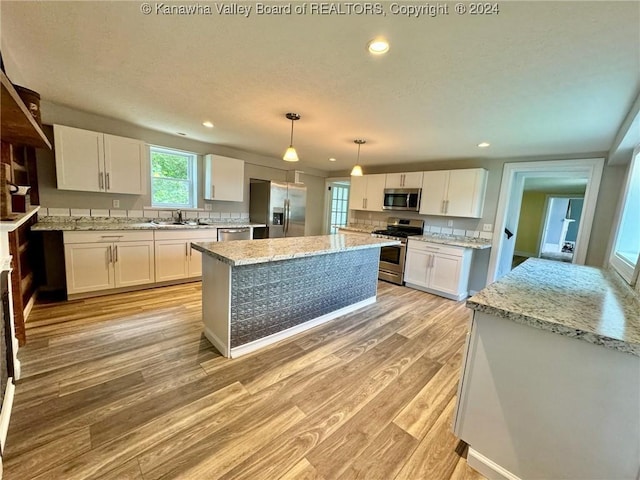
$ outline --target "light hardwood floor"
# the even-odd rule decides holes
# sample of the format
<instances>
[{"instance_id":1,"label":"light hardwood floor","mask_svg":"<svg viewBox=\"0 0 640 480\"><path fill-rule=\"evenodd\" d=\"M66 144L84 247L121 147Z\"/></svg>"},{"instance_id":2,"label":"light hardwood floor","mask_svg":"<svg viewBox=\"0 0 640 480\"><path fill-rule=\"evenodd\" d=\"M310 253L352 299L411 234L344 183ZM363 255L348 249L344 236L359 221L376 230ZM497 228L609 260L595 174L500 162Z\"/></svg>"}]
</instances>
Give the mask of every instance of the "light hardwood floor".
<instances>
[{"instance_id":1,"label":"light hardwood floor","mask_svg":"<svg viewBox=\"0 0 640 480\"><path fill-rule=\"evenodd\" d=\"M451 432L451 421L469 312L463 304L380 281L377 303L259 352L233 360L222 358L202 335L200 282L191 284L34 307L27 326L28 344L19 351L24 377L18 383L4 458L5 480L15 479L224 479L278 480L331 479L457 479L478 480L484 478L467 466L462 446Z\"/></svg>"}]
</instances>

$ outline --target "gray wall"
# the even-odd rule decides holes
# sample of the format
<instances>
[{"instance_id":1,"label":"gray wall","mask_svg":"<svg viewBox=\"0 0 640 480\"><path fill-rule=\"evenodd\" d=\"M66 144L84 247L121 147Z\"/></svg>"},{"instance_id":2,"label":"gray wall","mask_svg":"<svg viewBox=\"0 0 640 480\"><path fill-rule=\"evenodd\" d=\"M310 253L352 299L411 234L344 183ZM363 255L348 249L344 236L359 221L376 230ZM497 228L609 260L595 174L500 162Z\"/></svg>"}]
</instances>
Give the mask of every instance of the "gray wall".
<instances>
[{"instance_id":1,"label":"gray wall","mask_svg":"<svg viewBox=\"0 0 640 480\"><path fill-rule=\"evenodd\" d=\"M203 154L212 153L245 160L245 186L243 202L229 202L211 201L212 212L249 213L249 178L286 181L288 177L293 180L293 170L286 170L290 166L278 158L274 158L159 132L114 119L76 110L49 102L43 101L41 107L43 123L48 125L59 124L143 140L149 144L190 151L198 154L198 170L200 174L199 196L199 208L205 208L202 194L204 181L203 176ZM122 195L62 190L56 188L55 160L54 151L38 150L37 166L41 205L45 207L87 208L106 209L112 208L112 201L117 198L120 202L120 209L135 209L140 210L151 205L150 195ZM307 186L307 235L317 235L321 233L322 225L324 197L324 180L326 172L305 167L305 173L299 177ZM45 126L45 132L53 142L53 130L51 126Z\"/></svg>"}]
</instances>

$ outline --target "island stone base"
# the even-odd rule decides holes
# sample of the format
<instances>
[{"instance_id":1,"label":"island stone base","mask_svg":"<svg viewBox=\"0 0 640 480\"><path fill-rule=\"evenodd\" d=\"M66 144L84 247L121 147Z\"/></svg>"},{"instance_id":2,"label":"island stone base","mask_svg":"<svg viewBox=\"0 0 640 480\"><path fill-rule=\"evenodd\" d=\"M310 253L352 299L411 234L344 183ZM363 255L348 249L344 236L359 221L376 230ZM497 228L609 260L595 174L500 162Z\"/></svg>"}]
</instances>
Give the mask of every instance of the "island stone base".
<instances>
[{"instance_id":1,"label":"island stone base","mask_svg":"<svg viewBox=\"0 0 640 480\"><path fill-rule=\"evenodd\" d=\"M247 265L231 266L212 257L203 256L203 318L206 336L225 356L236 357L310 328L374 302L376 298L379 255L379 248L371 248Z\"/></svg>"}]
</instances>

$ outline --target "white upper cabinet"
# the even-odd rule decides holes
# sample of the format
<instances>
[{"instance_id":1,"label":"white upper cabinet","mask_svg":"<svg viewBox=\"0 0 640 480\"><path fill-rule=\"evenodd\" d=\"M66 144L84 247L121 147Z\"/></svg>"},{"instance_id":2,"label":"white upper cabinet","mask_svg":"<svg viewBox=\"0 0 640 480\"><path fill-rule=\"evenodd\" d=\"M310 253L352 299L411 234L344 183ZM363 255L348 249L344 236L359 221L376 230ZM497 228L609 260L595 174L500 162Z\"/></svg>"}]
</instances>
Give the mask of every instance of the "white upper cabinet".
<instances>
[{"instance_id":1,"label":"white upper cabinet","mask_svg":"<svg viewBox=\"0 0 640 480\"><path fill-rule=\"evenodd\" d=\"M480 168L468 169L442 171L431 171L423 172L422 193L421 204L419 213L425 215L433 215L478 218L482 218L487 177L487 171Z\"/></svg>"},{"instance_id":2,"label":"white upper cabinet","mask_svg":"<svg viewBox=\"0 0 640 480\"><path fill-rule=\"evenodd\" d=\"M146 173L147 157L144 142L138 140L58 125L54 125L55 152L57 188L64 190L133 194L145 194L147 189Z\"/></svg>"},{"instance_id":3,"label":"white upper cabinet","mask_svg":"<svg viewBox=\"0 0 640 480\"><path fill-rule=\"evenodd\" d=\"M204 200L211 200L243 202L244 193L244 161L222 156L209 154L205 156L205 173Z\"/></svg>"},{"instance_id":4,"label":"white upper cabinet","mask_svg":"<svg viewBox=\"0 0 640 480\"><path fill-rule=\"evenodd\" d=\"M404 173L394 173L386 174L386 181L385 188L421 188L423 179L423 172L408 172Z\"/></svg>"},{"instance_id":5,"label":"white upper cabinet","mask_svg":"<svg viewBox=\"0 0 640 480\"><path fill-rule=\"evenodd\" d=\"M146 193L147 178L146 171L147 164L146 145L141 141L128 138L104 134L105 183L106 192L115 193L140 194Z\"/></svg>"},{"instance_id":6,"label":"white upper cabinet","mask_svg":"<svg viewBox=\"0 0 640 480\"><path fill-rule=\"evenodd\" d=\"M386 174L373 174L360 177L355 176L351 177L351 181L349 205L349 209L372 211L383 211L384 193L386 178Z\"/></svg>"}]
</instances>

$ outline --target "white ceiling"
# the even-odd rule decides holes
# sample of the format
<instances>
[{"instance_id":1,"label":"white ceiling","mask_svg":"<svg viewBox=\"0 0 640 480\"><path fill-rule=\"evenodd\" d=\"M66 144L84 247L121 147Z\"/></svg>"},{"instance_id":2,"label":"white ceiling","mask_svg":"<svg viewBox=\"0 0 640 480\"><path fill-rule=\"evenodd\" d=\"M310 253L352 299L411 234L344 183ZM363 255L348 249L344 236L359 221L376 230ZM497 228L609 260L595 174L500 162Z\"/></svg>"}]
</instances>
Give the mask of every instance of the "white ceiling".
<instances>
[{"instance_id":1,"label":"white ceiling","mask_svg":"<svg viewBox=\"0 0 640 480\"><path fill-rule=\"evenodd\" d=\"M501 2L499 15L487 16L455 15L451 2L449 16L410 18L390 13L390 2L383 2L386 15L279 15L221 16L215 12L215 3L200 3L214 8L213 15L182 16L140 13L140 2L15 2L0 1L3 52L9 52L28 87L40 92L43 99L169 133L184 132L191 138L272 156L278 162L289 142L290 123L283 115L290 110L303 116L296 124L294 142L302 162L295 168L309 166L327 170L345 170L355 162L354 137L368 140L361 153L363 166L445 159L530 157L608 151L640 88L640 2ZM374 58L366 52L366 42L379 35L387 36L391 45L389 54ZM210 119L217 127L209 131L200 123ZM476 148L480 141L491 141L490 149Z\"/></svg>"}]
</instances>

